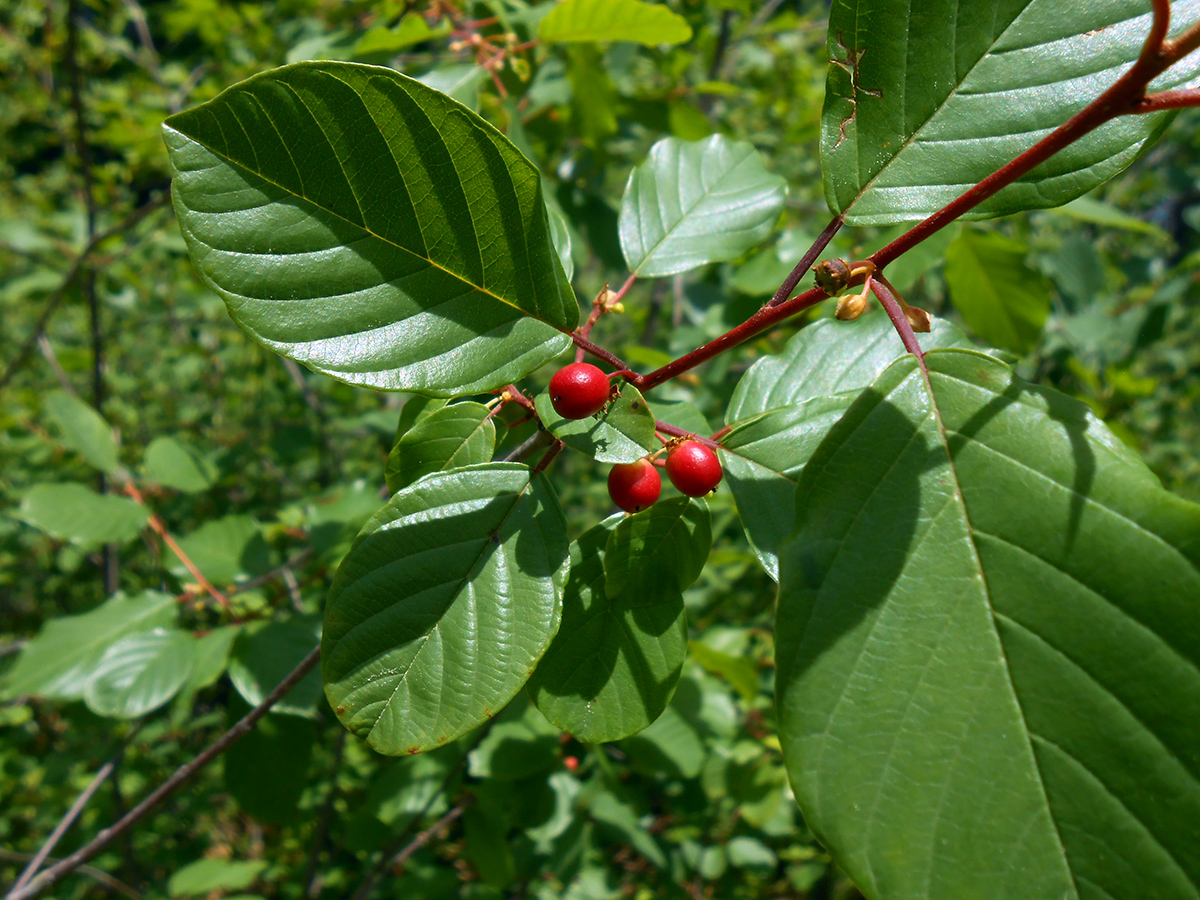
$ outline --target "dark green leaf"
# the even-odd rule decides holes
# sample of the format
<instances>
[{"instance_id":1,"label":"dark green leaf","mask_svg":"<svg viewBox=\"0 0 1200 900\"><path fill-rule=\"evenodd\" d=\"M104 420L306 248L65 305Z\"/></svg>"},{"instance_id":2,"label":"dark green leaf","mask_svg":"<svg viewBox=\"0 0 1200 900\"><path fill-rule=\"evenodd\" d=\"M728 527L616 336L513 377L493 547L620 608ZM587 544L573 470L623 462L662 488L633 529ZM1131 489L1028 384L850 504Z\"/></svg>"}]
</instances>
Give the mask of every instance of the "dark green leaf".
<instances>
[{"instance_id":1,"label":"dark green leaf","mask_svg":"<svg viewBox=\"0 0 1200 900\"><path fill-rule=\"evenodd\" d=\"M624 517L608 537L604 559L605 591L610 600L626 594L651 603L674 592L683 592L698 578L708 558L712 543L710 520L707 504L701 499L678 497L662 501L639 514Z\"/></svg>"},{"instance_id":2,"label":"dark green leaf","mask_svg":"<svg viewBox=\"0 0 1200 900\"><path fill-rule=\"evenodd\" d=\"M683 18L666 7L634 0L564 0L542 19L538 32L539 39L546 43L585 41L632 41L648 45L675 44L687 41L692 37L692 29Z\"/></svg>"},{"instance_id":3,"label":"dark green leaf","mask_svg":"<svg viewBox=\"0 0 1200 900\"><path fill-rule=\"evenodd\" d=\"M388 457L384 475L390 492L395 493L426 474L467 465L486 463L491 460L495 442L495 428L486 406L473 402L462 402L443 407L424 417L398 440Z\"/></svg>"},{"instance_id":4,"label":"dark green leaf","mask_svg":"<svg viewBox=\"0 0 1200 900\"><path fill-rule=\"evenodd\" d=\"M1025 896L1194 897L1200 870L1200 508L1164 492L1152 473L1079 402L1020 381L994 359L961 350L929 353L929 387L912 358L895 363L852 407L805 469L798 490L796 535L783 549L777 630L778 703L785 760L806 820L868 897L921 899Z\"/></svg>"},{"instance_id":5,"label":"dark green leaf","mask_svg":"<svg viewBox=\"0 0 1200 900\"><path fill-rule=\"evenodd\" d=\"M539 417L544 425L556 438L604 463L630 463L642 458L658 446L655 436L655 418L648 404L637 388L629 384L621 385L621 395L609 404L600 415L578 420L565 419L555 411L548 390L536 396L535 402Z\"/></svg>"},{"instance_id":6,"label":"dark green leaf","mask_svg":"<svg viewBox=\"0 0 1200 900\"><path fill-rule=\"evenodd\" d=\"M1050 287L1045 278L1026 263L1029 247L1002 235L965 228L946 250L944 275L951 299L967 324L983 342L1021 354L1031 350L1039 338L1050 308Z\"/></svg>"},{"instance_id":7,"label":"dark green leaf","mask_svg":"<svg viewBox=\"0 0 1200 900\"><path fill-rule=\"evenodd\" d=\"M699 142L686 142L670 137L652 146L648 160L632 172L622 201L619 223L622 250L630 270L643 278L681 273L706 263L734 259L763 240L774 227L787 196L785 179L767 172L761 156L750 143L732 141L720 134Z\"/></svg>"},{"instance_id":8,"label":"dark green leaf","mask_svg":"<svg viewBox=\"0 0 1200 900\"><path fill-rule=\"evenodd\" d=\"M176 212L198 272L224 298L238 326L267 347L350 383L445 396L489 390L517 380L562 352L578 319L578 307L552 245L538 171L493 127L440 92L389 69L345 63L302 63L255 75L195 109L173 116L163 125L175 178L173 192Z\"/></svg>"},{"instance_id":9,"label":"dark green leaf","mask_svg":"<svg viewBox=\"0 0 1200 900\"><path fill-rule=\"evenodd\" d=\"M451 741L499 711L524 684L558 628L569 556L562 511L544 476L531 477L528 467L514 464L489 464L429 475L395 495L364 528L337 573L326 606L322 658L327 697L343 723L380 752L393 755L429 749Z\"/></svg>"},{"instance_id":10,"label":"dark green leaf","mask_svg":"<svg viewBox=\"0 0 1200 900\"><path fill-rule=\"evenodd\" d=\"M828 44L830 65L822 126L822 160L828 204L854 225L922 219L1030 147L1108 88L1137 56L1150 28L1149 4L1124 0L1080 5L1072 0L986 0L972 4L915 0L844 0L831 7ZM985 217L1066 203L1116 175L1165 127L1173 114L1125 115L1095 130L981 204L968 217ZM1152 91L1193 83L1200 63L1193 55L1153 82ZM1200 3L1172 2L1172 19L1176 31L1197 19Z\"/></svg>"},{"instance_id":11,"label":"dark green leaf","mask_svg":"<svg viewBox=\"0 0 1200 900\"><path fill-rule=\"evenodd\" d=\"M507 829L499 816L491 815L488 810L475 806L467 809L464 814L465 852L467 858L472 864L485 884L500 890L512 882L515 876L515 866L512 851L506 838Z\"/></svg>"},{"instance_id":12,"label":"dark green leaf","mask_svg":"<svg viewBox=\"0 0 1200 900\"><path fill-rule=\"evenodd\" d=\"M269 713L261 719L252 731L229 748L224 755L224 774L225 786L243 812L263 821L275 823L294 823L299 801L307 785L307 776L316 736L315 722L292 716ZM239 701L229 706L231 719L244 715L249 709Z\"/></svg>"},{"instance_id":13,"label":"dark green leaf","mask_svg":"<svg viewBox=\"0 0 1200 900\"><path fill-rule=\"evenodd\" d=\"M512 781L547 771L561 764L558 753L560 747L559 730L553 727L534 706L528 705L520 718L498 723L492 727L476 749L469 754L468 772L474 778L493 778L504 781Z\"/></svg>"},{"instance_id":14,"label":"dark green leaf","mask_svg":"<svg viewBox=\"0 0 1200 900\"><path fill-rule=\"evenodd\" d=\"M285 621L271 622L258 628L244 627L234 643L229 664L229 675L235 687L248 704L256 707L319 643L319 622L313 619L294 618ZM293 689L272 708L273 713L315 717L322 690L319 674L314 671L305 676Z\"/></svg>"}]
</instances>

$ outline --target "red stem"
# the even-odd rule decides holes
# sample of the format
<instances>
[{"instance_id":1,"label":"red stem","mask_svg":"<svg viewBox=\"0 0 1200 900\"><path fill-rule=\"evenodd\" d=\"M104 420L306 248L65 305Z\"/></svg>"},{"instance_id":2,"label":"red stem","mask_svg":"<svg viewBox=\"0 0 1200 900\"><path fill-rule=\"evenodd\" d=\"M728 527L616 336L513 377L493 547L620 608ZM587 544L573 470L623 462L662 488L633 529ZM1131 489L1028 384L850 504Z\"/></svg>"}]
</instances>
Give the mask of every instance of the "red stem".
<instances>
[{"instance_id":1,"label":"red stem","mask_svg":"<svg viewBox=\"0 0 1200 900\"><path fill-rule=\"evenodd\" d=\"M662 433L676 437L688 438L715 450L721 446L717 441L674 426L660 420L656 420L656 429Z\"/></svg>"},{"instance_id":2,"label":"red stem","mask_svg":"<svg viewBox=\"0 0 1200 900\"><path fill-rule=\"evenodd\" d=\"M804 255L776 292L768 306L778 306L785 301L842 226L844 222L844 217L838 215L829 223L813 245Z\"/></svg>"},{"instance_id":3,"label":"red stem","mask_svg":"<svg viewBox=\"0 0 1200 900\"><path fill-rule=\"evenodd\" d=\"M1158 92L1145 96L1133 112L1140 114L1168 110L1200 106L1200 90L1193 89Z\"/></svg>"},{"instance_id":4,"label":"red stem","mask_svg":"<svg viewBox=\"0 0 1200 900\"><path fill-rule=\"evenodd\" d=\"M571 337L576 346L611 365L617 370L629 370L629 366L613 353L572 332Z\"/></svg>"},{"instance_id":5,"label":"red stem","mask_svg":"<svg viewBox=\"0 0 1200 900\"><path fill-rule=\"evenodd\" d=\"M924 356L911 325L890 287L881 276L868 277L868 282L871 290L879 300L901 338L907 351L918 358L922 369L925 369Z\"/></svg>"}]
</instances>

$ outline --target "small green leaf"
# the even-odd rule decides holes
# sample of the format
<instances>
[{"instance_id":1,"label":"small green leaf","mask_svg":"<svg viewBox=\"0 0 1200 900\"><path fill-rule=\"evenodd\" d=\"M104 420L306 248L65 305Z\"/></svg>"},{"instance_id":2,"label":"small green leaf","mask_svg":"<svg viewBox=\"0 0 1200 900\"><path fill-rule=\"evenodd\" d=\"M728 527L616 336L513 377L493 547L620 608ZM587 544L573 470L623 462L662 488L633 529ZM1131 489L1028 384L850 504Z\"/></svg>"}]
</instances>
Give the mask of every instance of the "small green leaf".
<instances>
[{"instance_id":1,"label":"small green leaf","mask_svg":"<svg viewBox=\"0 0 1200 900\"><path fill-rule=\"evenodd\" d=\"M565 0L550 11L540 23L538 33L540 40L546 43L586 41L632 41L651 46L663 44L679 44L691 39L692 29L683 18L666 7L634 0Z\"/></svg>"},{"instance_id":2,"label":"small green leaf","mask_svg":"<svg viewBox=\"0 0 1200 900\"><path fill-rule=\"evenodd\" d=\"M699 734L673 706L668 706L660 717L644 730L624 741L622 747L630 756L632 769L645 775L678 778L695 778L700 772L706 756L704 744Z\"/></svg>"},{"instance_id":3,"label":"small green leaf","mask_svg":"<svg viewBox=\"0 0 1200 900\"><path fill-rule=\"evenodd\" d=\"M145 476L158 484L187 492L199 492L208 489L215 481L218 473L215 465L178 440L168 436L162 436L153 440L147 448L144 460Z\"/></svg>"},{"instance_id":4,"label":"small green leaf","mask_svg":"<svg viewBox=\"0 0 1200 900\"><path fill-rule=\"evenodd\" d=\"M118 451L111 426L89 405L78 398L61 390L49 392L44 401L46 412L60 431L64 445L78 453L89 465L106 473L113 473L119 468Z\"/></svg>"},{"instance_id":5,"label":"small green leaf","mask_svg":"<svg viewBox=\"0 0 1200 900\"><path fill-rule=\"evenodd\" d=\"M231 584L240 578L260 574L269 568L268 549L257 522L248 516L232 515L207 522L178 541L181 549L209 581L218 585ZM183 580L193 577L177 556L170 551L166 554L170 570Z\"/></svg>"},{"instance_id":6,"label":"small green leaf","mask_svg":"<svg viewBox=\"0 0 1200 900\"><path fill-rule=\"evenodd\" d=\"M679 497L661 501L640 514L624 517L609 536L604 557L605 591L610 599L627 593L652 603L658 596L684 591L700 576L711 549L712 537L708 506L702 499Z\"/></svg>"},{"instance_id":7,"label":"small green leaf","mask_svg":"<svg viewBox=\"0 0 1200 900\"><path fill-rule=\"evenodd\" d=\"M543 424L553 435L568 445L604 463L630 463L642 458L657 446L655 435L655 418L648 404L637 388L629 384L621 385L621 395L599 415L577 420L562 418L554 408L548 391L540 394L535 398L536 409Z\"/></svg>"},{"instance_id":8,"label":"small green leaf","mask_svg":"<svg viewBox=\"0 0 1200 900\"><path fill-rule=\"evenodd\" d=\"M107 494L100 495L79 483L33 485L23 496L19 513L22 519L57 538L70 541L86 551L110 542L122 544L137 538L149 517L148 509L131 500Z\"/></svg>"},{"instance_id":9,"label":"small green leaf","mask_svg":"<svg viewBox=\"0 0 1200 900\"><path fill-rule=\"evenodd\" d=\"M85 704L98 715L124 719L139 718L168 702L186 684L193 668L195 641L189 633L176 629L157 629L127 634L107 647L103 655L96 663L84 693Z\"/></svg>"},{"instance_id":10,"label":"small green leaf","mask_svg":"<svg viewBox=\"0 0 1200 900\"><path fill-rule=\"evenodd\" d=\"M970 328L985 342L1023 355L1034 347L1040 335L1050 308L1050 290L1047 280L1025 262L1029 249L1023 244L998 234L972 229L965 229L947 248L944 275L952 301Z\"/></svg>"},{"instance_id":11,"label":"small green leaf","mask_svg":"<svg viewBox=\"0 0 1200 900\"><path fill-rule=\"evenodd\" d=\"M107 649L125 636L171 626L175 620L175 600L170 594L148 591L132 598L119 594L88 613L48 620L38 635L23 648L15 664L4 676L0 696L9 699L26 695L69 700L82 699L86 686Z\"/></svg>"},{"instance_id":12,"label":"small green leaf","mask_svg":"<svg viewBox=\"0 0 1200 900\"><path fill-rule=\"evenodd\" d=\"M621 246L629 268L643 278L680 273L707 263L734 259L766 238L774 227L786 198L786 181L766 170L761 156L751 144L714 135L702 141L686 142L670 137L653 145L648 160L632 171L622 201L619 222Z\"/></svg>"},{"instance_id":13,"label":"small green leaf","mask_svg":"<svg viewBox=\"0 0 1200 900\"><path fill-rule=\"evenodd\" d=\"M308 771L316 738L316 724L312 721L272 711L262 718L251 732L228 749L224 755L224 779L226 788L244 812L260 820L273 823L293 823L297 816L297 807L308 783ZM234 720L246 714L250 708L236 699L229 706L229 719Z\"/></svg>"},{"instance_id":14,"label":"small green leaf","mask_svg":"<svg viewBox=\"0 0 1200 900\"><path fill-rule=\"evenodd\" d=\"M179 223L199 274L223 298L239 327L270 349L352 384L448 397L490 390L517 380L564 351L579 310L552 243L538 170L494 127L441 92L387 68L335 62L303 62L255 75L198 107L170 117L163 127L174 176L172 194Z\"/></svg>"},{"instance_id":15,"label":"small green leaf","mask_svg":"<svg viewBox=\"0 0 1200 900\"><path fill-rule=\"evenodd\" d=\"M241 890L251 885L269 863L260 860L246 861L236 861L214 858L205 858L186 865L171 876L167 886L169 894L173 897L205 896L215 891Z\"/></svg>"},{"instance_id":16,"label":"small green leaf","mask_svg":"<svg viewBox=\"0 0 1200 900\"><path fill-rule=\"evenodd\" d=\"M751 702L759 695L759 679L758 668L752 660L744 657L734 656L715 649L700 641L692 640L688 645L690 656L706 670L722 677L732 685L747 703Z\"/></svg>"},{"instance_id":17,"label":"small green leaf","mask_svg":"<svg viewBox=\"0 0 1200 900\"><path fill-rule=\"evenodd\" d=\"M1165 242L1170 240L1170 235L1159 226L1155 224L1124 212L1116 207L1090 196L1082 196L1050 211L1077 221L1149 235Z\"/></svg>"},{"instance_id":18,"label":"small green leaf","mask_svg":"<svg viewBox=\"0 0 1200 900\"><path fill-rule=\"evenodd\" d=\"M395 493L426 474L467 465L486 463L491 460L495 442L495 428L486 405L474 402L461 402L440 408L422 418L398 440L388 457L384 475L390 492Z\"/></svg>"},{"instance_id":19,"label":"small green leaf","mask_svg":"<svg viewBox=\"0 0 1200 900\"><path fill-rule=\"evenodd\" d=\"M234 642L229 665L229 675L235 687L248 704L256 707L319 643L320 631L319 622L312 619L293 618L285 621L272 622L257 628L245 627ZM273 713L313 717L322 692L319 674L314 671L305 676L294 689L272 708Z\"/></svg>"},{"instance_id":20,"label":"small green leaf","mask_svg":"<svg viewBox=\"0 0 1200 900\"><path fill-rule=\"evenodd\" d=\"M338 571L327 602L322 647L322 663L327 697L342 723L381 753L396 755L427 750L455 739L499 711L521 689L558 628L569 556L563 513L546 479L517 464L495 463L428 475L396 494L362 531Z\"/></svg>"},{"instance_id":21,"label":"small green leaf","mask_svg":"<svg viewBox=\"0 0 1200 900\"><path fill-rule=\"evenodd\" d=\"M415 13L406 13L394 27L383 25L373 27L363 33L353 48L353 56L365 56L369 54L395 54L409 46L442 37L450 33L451 27L448 21L432 29L422 15Z\"/></svg>"},{"instance_id":22,"label":"small green leaf","mask_svg":"<svg viewBox=\"0 0 1200 900\"><path fill-rule=\"evenodd\" d=\"M468 773L474 778L492 778L504 781L512 781L542 773L559 766L560 734L533 705L528 705L520 718L498 723L491 728L486 736L470 754L468 761Z\"/></svg>"}]
</instances>

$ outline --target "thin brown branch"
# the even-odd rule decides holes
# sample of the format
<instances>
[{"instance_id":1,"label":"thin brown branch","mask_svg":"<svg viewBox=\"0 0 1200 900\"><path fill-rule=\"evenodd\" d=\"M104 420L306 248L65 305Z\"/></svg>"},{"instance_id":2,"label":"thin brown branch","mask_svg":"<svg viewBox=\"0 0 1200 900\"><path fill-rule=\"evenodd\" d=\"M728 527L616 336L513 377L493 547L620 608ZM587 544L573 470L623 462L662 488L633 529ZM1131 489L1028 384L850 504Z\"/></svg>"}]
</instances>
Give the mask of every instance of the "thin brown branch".
<instances>
[{"instance_id":1,"label":"thin brown branch","mask_svg":"<svg viewBox=\"0 0 1200 900\"><path fill-rule=\"evenodd\" d=\"M1200 106L1200 89L1181 89L1154 93L1144 96L1133 112L1139 114Z\"/></svg>"},{"instance_id":2,"label":"thin brown branch","mask_svg":"<svg viewBox=\"0 0 1200 900\"><path fill-rule=\"evenodd\" d=\"M251 731L262 717L284 696L296 686L320 661L320 647L313 650L265 699L193 760L178 768L173 775L112 826L104 829L82 848L41 873L22 889L11 891L4 900L26 900L33 897L94 857L110 843L130 829L195 774L219 756L231 745Z\"/></svg>"},{"instance_id":3,"label":"thin brown branch","mask_svg":"<svg viewBox=\"0 0 1200 900\"><path fill-rule=\"evenodd\" d=\"M777 290L768 305L774 307L786 302L792 292L840 229L844 223L844 218L839 215L830 222Z\"/></svg>"},{"instance_id":4,"label":"thin brown branch","mask_svg":"<svg viewBox=\"0 0 1200 900\"><path fill-rule=\"evenodd\" d=\"M142 900L142 895L131 887L105 872L90 865L80 865L77 870L81 874L91 877L102 885L133 900ZM15 862L24 862L32 859L34 855L0 848L0 860ZM54 857L50 857L46 860L52 864L61 861Z\"/></svg>"},{"instance_id":5,"label":"thin brown branch","mask_svg":"<svg viewBox=\"0 0 1200 900\"><path fill-rule=\"evenodd\" d=\"M430 827L418 833L411 842L392 858L389 863L390 867L394 869L401 867L409 858L424 846L435 836L461 816L467 807L474 803L474 797L468 796L461 800Z\"/></svg>"}]
</instances>

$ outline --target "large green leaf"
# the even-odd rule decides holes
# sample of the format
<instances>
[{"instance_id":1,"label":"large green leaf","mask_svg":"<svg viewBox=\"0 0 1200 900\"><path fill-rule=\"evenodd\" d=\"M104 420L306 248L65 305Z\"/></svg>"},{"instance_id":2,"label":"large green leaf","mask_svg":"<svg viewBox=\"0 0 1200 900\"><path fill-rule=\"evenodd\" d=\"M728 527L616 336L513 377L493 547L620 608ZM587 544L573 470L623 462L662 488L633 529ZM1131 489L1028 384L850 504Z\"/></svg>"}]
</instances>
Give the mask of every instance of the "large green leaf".
<instances>
[{"instance_id":1,"label":"large green leaf","mask_svg":"<svg viewBox=\"0 0 1200 900\"><path fill-rule=\"evenodd\" d=\"M822 126L822 159L828 203L852 224L886 223L924 218L1033 145L1109 87L1136 57L1150 28L1149 3L1144 0L1096 0L1085 4L1064 0L834 0L830 14L828 46L830 61ZM967 214L977 218L1064 204L1117 174L1166 126L1173 113L1120 117L1082 138ZM1154 90L1194 83L1200 63L1194 54L1156 80ZM1200 18L1200 0L1177 0L1171 4L1175 32Z\"/></svg>"},{"instance_id":2,"label":"large green leaf","mask_svg":"<svg viewBox=\"0 0 1200 900\"><path fill-rule=\"evenodd\" d=\"M951 299L967 324L980 339L989 344L1024 355L1036 345L1049 312L1051 300L1049 282L1027 264L1028 246L998 234L965 228L946 250L944 275Z\"/></svg>"},{"instance_id":3,"label":"large green leaf","mask_svg":"<svg viewBox=\"0 0 1200 900\"><path fill-rule=\"evenodd\" d=\"M692 29L683 18L664 6L633 0L565 0L550 11L540 23L538 33L540 40L547 43L587 41L632 41L648 45L684 43L692 37Z\"/></svg>"},{"instance_id":4,"label":"large green leaf","mask_svg":"<svg viewBox=\"0 0 1200 900\"><path fill-rule=\"evenodd\" d=\"M758 151L750 143L733 141L721 135L713 135L701 141L687 142L674 138L662 139L651 148L649 158L631 173L622 201L619 220L621 246L628 266L637 276L648 277L676 274L710 262L734 259L766 238L775 225L786 198L786 181L768 172Z\"/></svg>"},{"instance_id":5,"label":"large green leaf","mask_svg":"<svg viewBox=\"0 0 1200 900\"><path fill-rule=\"evenodd\" d=\"M108 473L116 471L119 467L118 450L111 427L92 407L77 397L62 391L52 391L45 398L44 402L47 413L60 432L64 444L76 452L93 467Z\"/></svg>"},{"instance_id":6,"label":"large green leaf","mask_svg":"<svg viewBox=\"0 0 1200 900\"><path fill-rule=\"evenodd\" d=\"M534 703L550 721L580 740L594 742L617 740L643 730L663 712L678 682L687 647L686 615L681 594L699 575L712 543L707 506L701 501L672 497L634 516L615 516L589 530L571 547L571 571L564 597L562 628L529 682Z\"/></svg>"},{"instance_id":7,"label":"large green leaf","mask_svg":"<svg viewBox=\"0 0 1200 900\"><path fill-rule=\"evenodd\" d=\"M124 636L170 626L175 620L175 600L170 594L148 591L132 599L119 594L88 613L49 620L38 635L23 649L15 664L4 676L0 696L7 699L28 695L59 699L80 699L106 650Z\"/></svg>"},{"instance_id":8,"label":"large green leaf","mask_svg":"<svg viewBox=\"0 0 1200 900\"><path fill-rule=\"evenodd\" d=\"M488 391L520 378L563 351L579 311L552 244L538 171L494 128L446 95L387 68L335 62L304 62L256 75L196 108L170 117L163 127L174 173L173 194L177 216L198 272L224 298L238 326L269 348L350 383L443 396Z\"/></svg>"},{"instance_id":9,"label":"large green leaf","mask_svg":"<svg viewBox=\"0 0 1200 900\"><path fill-rule=\"evenodd\" d=\"M630 463L642 458L659 446L655 433L655 418L648 404L638 389L629 384L621 386L621 395L609 404L601 414L577 420L563 418L554 408L548 390L536 396L535 403L539 417L543 424L556 438L604 463Z\"/></svg>"},{"instance_id":10,"label":"large green leaf","mask_svg":"<svg viewBox=\"0 0 1200 900\"><path fill-rule=\"evenodd\" d=\"M758 559L771 578L778 578L778 549L793 528L795 485L800 471L832 427L866 386L905 351L887 316L874 313L849 324L828 318L807 326L790 339L782 354L759 358L739 382L726 414L732 430L722 441L720 453L728 486L733 494L746 534ZM917 336L923 349L955 346L970 347L967 337L944 319L934 319L931 332Z\"/></svg>"},{"instance_id":11,"label":"large green leaf","mask_svg":"<svg viewBox=\"0 0 1200 900\"><path fill-rule=\"evenodd\" d=\"M123 497L96 493L82 484L74 483L50 484L33 485L23 496L19 512L22 519L59 539L71 541L86 550L108 543L125 543L136 538L148 520L149 512L144 506Z\"/></svg>"},{"instance_id":12,"label":"large green leaf","mask_svg":"<svg viewBox=\"0 0 1200 900\"><path fill-rule=\"evenodd\" d=\"M187 632L177 629L157 628L126 635L109 645L97 663L85 689L84 698L86 705L98 715L126 719L138 718L162 706L184 687L192 672L196 640Z\"/></svg>"},{"instance_id":13,"label":"large green leaf","mask_svg":"<svg viewBox=\"0 0 1200 900\"><path fill-rule=\"evenodd\" d=\"M428 475L397 494L365 527L337 572L326 606L321 658L327 695L340 720L379 752L394 755L425 750L449 742L497 713L521 688L558 629L569 556L564 515L547 480L521 465L497 463Z\"/></svg>"},{"instance_id":14,"label":"large green leaf","mask_svg":"<svg viewBox=\"0 0 1200 900\"><path fill-rule=\"evenodd\" d=\"M389 454L385 469L385 477L389 490L395 493L428 473L462 466L490 462L495 444L495 428L486 405L474 402L462 402L440 408L422 418L400 437Z\"/></svg>"},{"instance_id":15,"label":"large green leaf","mask_svg":"<svg viewBox=\"0 0 1200 900\"><path fill-rule=\"evenodd\" d=\"M798 488L796 534L782 550L777 632L778 704L786 763L806 820L869 898L1144 897L1194 899L1200 879L1200 508L1168 494L1139 459L1079 402L1017 380L1004 365L980 354L955 350L930 352L928 384L912 358L895 363L852 407L805 469Z\"/></svg>"}]
</instances>

